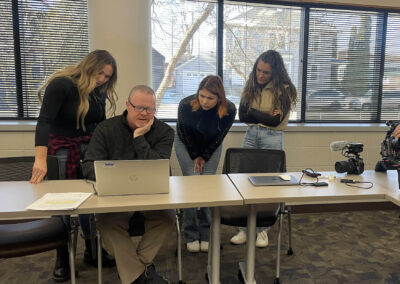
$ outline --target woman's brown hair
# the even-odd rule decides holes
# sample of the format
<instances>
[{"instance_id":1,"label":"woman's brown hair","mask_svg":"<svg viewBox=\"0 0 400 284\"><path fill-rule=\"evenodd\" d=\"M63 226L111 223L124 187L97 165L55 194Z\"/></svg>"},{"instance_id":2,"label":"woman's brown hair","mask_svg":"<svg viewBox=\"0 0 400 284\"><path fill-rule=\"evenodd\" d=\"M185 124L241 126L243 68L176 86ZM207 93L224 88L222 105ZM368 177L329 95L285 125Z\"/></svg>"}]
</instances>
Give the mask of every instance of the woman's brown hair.
<instances>
[{"instance_id":1,"label":"woman's brown hair","mask_svg":"<svg viewBox=\"0 0 400 284\"><path fill-rule=\"evenodd\" d=\"M200 107L199 99L198 98L200 90L206 90L211 93L217 96L218 100L217 105L218 109L217 111L219 118L221 118L226 115L228 115L227 108L227 103L226 96L222 80L219 76L215 75L209 75L203 79L199 85L196 95L195 99L190 102L191 108L192 106L192 111L197 111Z\"/></svg>"},{"instance_id":2,"label":"woman's brown hair","mask_svg":"<svg viewBox=\"0 0 400 284\"><path fill-rule=\"evenodd\" d=\"M262 90L264 86L260 86L257 82L256 73L257 66L260 61L270 64L272 71L271 84L272 82L272 90L274 94L274 108L279 107L285 115L293 108L297 101L297 91L289 76L285 67L284 62L280 53L274 50L268 50L260 55L257 59L255 63L243 90L241 101L245 104L250 104L253 100L260 99ZM287 85L287 88L284 86Z\"/></svg>"}]
</instances>

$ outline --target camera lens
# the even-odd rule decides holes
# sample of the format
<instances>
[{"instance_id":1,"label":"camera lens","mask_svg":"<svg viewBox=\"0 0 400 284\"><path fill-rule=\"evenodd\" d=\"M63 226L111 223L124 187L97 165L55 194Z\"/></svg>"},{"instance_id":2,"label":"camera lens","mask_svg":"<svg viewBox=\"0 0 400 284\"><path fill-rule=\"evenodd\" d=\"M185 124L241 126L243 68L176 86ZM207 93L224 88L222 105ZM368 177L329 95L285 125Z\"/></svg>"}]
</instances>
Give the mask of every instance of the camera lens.
<instances>
[{"instance_id":1,"label":"camera lens","mask_svg":"<svg viewBox=\"0 0 400 284\"><path fill-rule=\"evenodd\" d=\"M349 161L339 161L335 163L335 169L337 173L341 173L350 172L356 169L353 163Z\"/></svg>"}]
</instances>

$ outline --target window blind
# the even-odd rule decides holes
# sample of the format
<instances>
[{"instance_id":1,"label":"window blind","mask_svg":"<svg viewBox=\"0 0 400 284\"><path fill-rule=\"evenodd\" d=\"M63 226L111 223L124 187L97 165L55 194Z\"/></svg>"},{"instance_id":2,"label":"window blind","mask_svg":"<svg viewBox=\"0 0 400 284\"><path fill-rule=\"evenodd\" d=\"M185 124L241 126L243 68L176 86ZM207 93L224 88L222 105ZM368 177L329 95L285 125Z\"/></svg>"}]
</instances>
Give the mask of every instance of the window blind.
<instances>
[{"instance_id":1,"label":"window blind","mask_svg":"<svg viewBox=\"0 0 400 284\"><path fill-rule=\"evenodd\" d=\"M377 39L377 34L382 24L382 17L376 12L350 11L345 10L319 9L310 9L309 28L306 103L305 121L377 121L377 108L379 88L379 63L381 51L381 46Z\"/></svg>"},{"instance_id":2,"label":"window blind","mask_svg":"<svg viewBox=\"0 0 400 284\"><path fill-rule=\"evenodd\" d=\"M8 51L3 57L4 50L0 50L2 68L8 77L6 86L3 90L0 80L0 96L5 96L5 100L1 99L0 117L9 118L37 118L40 106L37 96L37 90L47 77L56 71L60 70L69 65L74 65L88 53L88 15L87 0L60 0L48 1L20 0L13 1L14 17L18 14L18 19L14 19L14 25L10 26L12 14L10 5L1 4L2 21L7 21L7 24L1 25L2 33L7 36L9 46L19 46L18 54ZM15 86L17 81L21 83L18 94ZM17 104L22 112L17 112ZM16 59L20 57L20 63Z\"/></svg>"},{"instance_id":3,"label":"window blind","mask_svg":"<svg viewBox=\"0 0 400 284\"><path fill-rule=\"evenodd\" d=\"M12 1L0 1L0 65L2 66L0 69L0 117L16 117L17 113L17 105L16 86L15 75L14 52L13 27L12 8Z\"/></svg>"},{"instance_id":4,"label":"window blind","mask_svg":"<svg viewBox=\"0 0 400 284\"><path fill-rule=\"evenodd\" d=\"M399 50L400 42L400 14L393 14L389 13L388 18L387 31L385 55L385 63L383 83L382 94L381 121L392 120L400 120L400 48Z\"/></svg>"}]
</instances>

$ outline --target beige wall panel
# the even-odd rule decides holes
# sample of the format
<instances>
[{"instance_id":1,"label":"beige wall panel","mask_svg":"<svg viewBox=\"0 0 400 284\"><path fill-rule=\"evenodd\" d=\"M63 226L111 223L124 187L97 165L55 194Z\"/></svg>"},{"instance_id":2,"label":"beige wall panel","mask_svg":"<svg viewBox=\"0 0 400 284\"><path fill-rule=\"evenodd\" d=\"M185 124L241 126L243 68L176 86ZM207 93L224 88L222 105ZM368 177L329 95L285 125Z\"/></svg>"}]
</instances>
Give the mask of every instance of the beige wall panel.
<instances>
[{"instance_id":1,"label":"beige wall panel","mask_svg":"<svg viewBox=\"0 0 400 284\"><path fill-rule=\"evenodd\" d=\"M30 150L33 149L35 142L35 134L31 132L23 132L21 137L23 141L24 145L24 149Z\"/></svg>"},{"instance_id":2,"label":"beige wall panel","mask_svg":"<svg viewBox=\"0 0 400 284\"><path fill-rule=\"evenodd\" d=\"M125 108L125 103L129 92L134 85L141 84L151 85L151 40L150 7L151 1L138 0L134 1L130 0L118 0L114 1L104 0L89 0L89 42L90 50L99 49L105 49L110 51L117 61L118 73L118 80L116 90L119 97L116 114L120 114Z\"/></svg>"},{"instance_id":3,"label":"beige wall panel","mask_svg":"<svg viewBox=\"0 0 400 284\"><path fill-rule=\"evenodd\" d=\"M380 160L380 145L385 136L385 132L355 132L357 133L341 132L332 133L326 132L297 132L291 131L285 133L285 144L284 148L287 156L287 171L297 171L306 167L310 167L318 171L334 170L334 162L348 160L342 156L340 151L332 152L329 146L331 142L340 137L344 140L359 142L364 144L364 150L361 154L365 164L365 168L371 170L375 168L376 162ZM0 157L34 155L34 132L0 132ZM244 135L244 132L230 132L224 141L223 146L223 151L217 173L221 173L225 150L230 147L241 147ZM171 167L173 175L181 175L181 171L176 156L174 148L171 157ZM330 137L336 137L332 140Z\"/></svg>"},{"instance_id":4,"label":"beige wall panel","mask_svg":"<svg viewBox=\"0 0 400 284\"><path fill-rule=\"evenodd\" d=\"M26 144L24 142L24 132L1 132L0 135L1 139L0 140L0 150L21 150L25 149ZM31 147L33 150L34 144L32 142Z\"/></svg>"},{"instance_id":5,"label":"beige wall panel","mask_svg":"<svg viewBox=\"0 0 400 284\"><path fill-rule=\"evenodd\" d=\"M301 147L292 147L285 149L287 162L287 165L291 167L299 167L299 169L308 168L316 168L320 166L325 166L330 164L330 153L327 149L323 148Z\"/></svg>"},{"instance_id":6,"label":"beige wall panel","mask_svg":"<svg viewBox=\"0 0 400 284\"><path fill-rule=\"evenodd\" d=\"M0 150L0 156L1 158L6 157L12 157L29 156L34 156L35 154L34 150L33 149L31 150Z\"/></svg>"},{"instance_id":7,"label":"beige wall panel","mask_svg":"<svg viewBox=\"0 0 400 284\"><path fill-rule=\"evenodd\" d=\"M316 146L325 147L329 147L330 143L335 140L335 133L327 132L297 132L289 131L285 133L284 142L285 148L290 147L309 147Z\"/></svg>"}]
</instances>

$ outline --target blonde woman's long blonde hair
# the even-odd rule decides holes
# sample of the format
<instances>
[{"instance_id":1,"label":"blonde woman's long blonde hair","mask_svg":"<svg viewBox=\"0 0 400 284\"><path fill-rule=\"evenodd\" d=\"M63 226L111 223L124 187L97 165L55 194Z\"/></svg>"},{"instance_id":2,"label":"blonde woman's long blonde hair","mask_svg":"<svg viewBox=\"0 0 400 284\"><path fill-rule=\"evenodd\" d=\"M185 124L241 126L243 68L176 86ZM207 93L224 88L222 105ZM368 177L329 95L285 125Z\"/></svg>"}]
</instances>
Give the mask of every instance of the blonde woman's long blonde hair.
<instances>
[{"instance_id":1,"label":"blonde woman's long blonde hair","mask_svg":"<svg viewBox=\"0 0 400 284\"><path fill-rule=\"evenodd\" d=\"M110 110L113 115L115 115L117 95L115 91L115 86L117 79L117 69L116 62L112 55L107 50L94 50L87 55L76 65L67 67L60 71L56 72L49 77L46 81L39 89L37 94L41 104L43 101L42 96L42 92L52 80L58 77L66 77L72 80L77 87L79 95L80 101L77 111L76 129L82 128L85 132L84 120L89 109L89 100L88 102L89 94L96 88L96 81L95 76L101 72L105 65L112 65L113 72L109 80L99 87L99 92L106 93L106 97L110 104Z\"/></svg>"}]
</instances>

